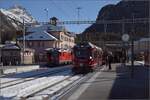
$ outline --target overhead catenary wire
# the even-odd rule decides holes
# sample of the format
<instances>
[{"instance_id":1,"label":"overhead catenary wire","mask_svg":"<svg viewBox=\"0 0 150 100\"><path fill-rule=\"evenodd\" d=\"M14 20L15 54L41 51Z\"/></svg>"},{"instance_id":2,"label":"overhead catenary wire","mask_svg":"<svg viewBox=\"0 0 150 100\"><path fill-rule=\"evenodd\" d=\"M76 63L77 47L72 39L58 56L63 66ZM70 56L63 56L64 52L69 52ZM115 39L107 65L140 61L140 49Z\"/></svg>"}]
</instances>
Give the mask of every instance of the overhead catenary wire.
<instances>
[{"instance_id":1,"label":"overhead catenary wire","mask_svg":"<svg viewBox=\"0 0 150 100\"><path fill-rule=\"evenodd\" d=\"M70 14L69 14L65 11L64 11L62 7L57 5L54 1L55 0L50 0L54 7L58 9L59 12L63 14L63 15L71 18Z\"/></svg>"},{"instance_id":2,"label":"overhead catenary wire","mask_svg":"<svg viewBox=\"0 0 150 100\"><path fill-rule=\"evenodd\" d=\"M81 20L79 21L73 20L69 21L71 20L67 21L68 20L64 21L58 21L57 24L117 24L118 22L118 24L122 23L123 20L125 25L125 23L132 23L133 21L133 19L122 19L124 20L120 19L118 20L96 20L98 21L92 20L87 20L89 21L85 20ZM150 23L150 18L134 18L134 23ZM16 23L22 24L23 26L23 23L15 19L8 16L6 16L15 22ZM30 25L35 24L33 25L39 24L43 24L46 22L40 22L36 23L27 23L29 24L25 23L25 25Z\"/></svg>"},{"instance_id":3,"label":"overhead catenary wire","mask_svg":"<svg viewBox=\"0 0 150 100\"><path fill-rule=\"evenodd\" d=\"M83 21L79 20L81 21L61 21L57 23L59 24L119 24L123 22L124 20L124 23L132 23L133 20L131 19L123 19L125 20L120 19L118 20L101 20L93 21L95 20L87 21L81 20ZM135 18L134 21L136 23L150 23L150 18Z\"/></svg>"}]
</instances>

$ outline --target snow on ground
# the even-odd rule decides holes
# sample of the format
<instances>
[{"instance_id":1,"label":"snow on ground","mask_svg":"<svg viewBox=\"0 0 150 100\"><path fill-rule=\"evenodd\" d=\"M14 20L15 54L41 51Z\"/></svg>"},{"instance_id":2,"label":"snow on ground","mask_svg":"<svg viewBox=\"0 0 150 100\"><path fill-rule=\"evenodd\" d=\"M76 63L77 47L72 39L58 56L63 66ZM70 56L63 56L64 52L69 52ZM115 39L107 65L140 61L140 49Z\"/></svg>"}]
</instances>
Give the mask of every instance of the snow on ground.
<instances>
[{"instance_id":1,"label":"snow on ground","mask_svg":"<svg viewBox=\"0 0 150 100\"><path fill-rule=\"evenodd\" d=\"M0 82L2 83L16 80L21 79L30 79L28 78L27 77L34 76L34 77L30 77L33 78L38 78L39 79L37 79L30 81L25 82L17 85L1 89L1 96L5 97L6 98L10 98L17 95L23 90L28 87L30 87L30 88L38 83L42 84L46 84L47 83L52 81L50 80L53 80L64 77L65 76L69 75L68 73L70 73L69 70L66 74L66 71L65 73L61 73L49 76L50 77L40 77L42 78L38 77L40 78L37 77L33 75L36 75L42 73L50 72L55 70L68 69L70 68L70 65L66 65L68 66L53 68L47 68L34 71L19 73L12 75L8 75L0 78ZM3 86L3 84L0 85Z\"/></svg>"},{"instance_id":2,"label":"snow on ground","mask_svg":"<svg viewBox=\"0 0 150 100\"><path fill-rule=\"evenodd\" d=\"M0 77L1 83L3 83L16 80L23 78L27 78L38 74L45 73L50 71L59 70L66 68L69 68L71 66L65 66L63 67L49 68L36 70L27 72L19 73L17 73L13 75L7 75L1 78Z\"/></svg>"},{"instance_id":3,"label":"snow on ground","mask_svg":"<svg viewBox=\"0 0 150 100\"><path fill-rule=\"evenodd\" d=\"M39 93L38 93L33 97L29 98L29 100L43 100L43 98L45 98L49 96L51 96L63 88L64 88L70 84L74 82L82 76L77 75L75 76L70 78L58 84L54 85L54 86L43 91Z\"/></svg>"},{"instance_id":4,"label":"snow on ground","mask_svg":"<svg viewBox=\"0 0 150 100\"><path fill-rule=\"evenodd\" d=\"M144 61L134 61L134 65L140 66L144 66ZM126 62L126 65L131 65L131 61L130 60L127 64Z\"/></svg>"},{"instance_id":5,"label":"snow on ground","mask_svg":"<svg viewBox=\"0 0 150 100\"><path fill-rule=\"evenodd\" d=\"M65 79L69 77L71 75L69 74L64 76L59 76L53 77L50 81L44 80L46 81L39 84L37 84L33 86L31 86L22 90L21 91L17 96L18 97L26 97L31 94L37 92L42 89L45 88L46 88L52 85ZM39 88L39 86L40 86L40 87Z\"/></svg>"},{"instance_id":6,"label":"snow on ground","mask_svg":"<svg viewBox=\"0 0 150 100\"><path fill-rule=\"evenodd\" d=\"M1 95L4 97L8 98L18 96L18 97L23 96L30 92L32 93L34 91L40 90L37 88L43 87L48 85L46 84L51 84L59 81L69 76L70 76L70 72L68 71L66 72L58 73L52 76L47 77L43 77L30 81L26 82L13 86L7 88L1 89Z\"/></svg>"}]
</instances>

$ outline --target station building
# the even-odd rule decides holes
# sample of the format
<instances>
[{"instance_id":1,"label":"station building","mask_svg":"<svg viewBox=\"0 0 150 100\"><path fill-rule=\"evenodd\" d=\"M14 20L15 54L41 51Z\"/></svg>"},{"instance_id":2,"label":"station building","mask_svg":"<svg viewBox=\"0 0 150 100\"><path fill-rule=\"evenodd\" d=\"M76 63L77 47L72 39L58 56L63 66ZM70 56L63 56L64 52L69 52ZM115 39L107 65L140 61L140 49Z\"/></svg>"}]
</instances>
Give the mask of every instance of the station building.
<instances>
[{"instance_id":1,"label":"station building","mask_svg":"<svg viewBox=\"0 0 150 100\"><path fill-rule=\"evenodd\" d=\"M21 58L20 51L21 53L21 48L18 46L13 42L14 43L7 43L3 46L1 50L2 56L2 62L4 66L9 65L17 65L21 64Z\"/></svg>"},{"instance_id":2,"label":"station building","mask_svg":"<svg viewBox=\"0 0 150 100\"><path fill-rule=\"evenodd\" d=\"M21 47L14 42L9 42L5 44L1 49L1 59L2 63L4 66L13 65L29 64L33 64L34 62L34 50L30 49L28 49L26 48L25 50L21 49Z\"/></svg>"},{"instance_id":3,"label":"station building","mask_svg":"<svg viewBox=\"0 0 150 100\"><path fill-rule=\"evenodd\" d=\"M148 51L149 51L150 47L150 38L142 38L139 40L134 42L134 47L135 53L143 52Z\"/></svg>"},{"instance_id":4,"label":"station building","mask_svg":"<svg viewBox=\"0 0 150 100\"><path fill-rule=\"evenodd\" d=\"M46 49L49 48L58 48L67 49L72 48L75 44L75 34L71 32L69 32L64 28L66 27L61 26L53 25L49 23L45 24L42 24L36 25L29 27L28 28L25 37L25 48L30 48L35 50L35 62L41 64L45 64L47 62ZM22 48L24 44L24 38L22 37L21 37L17 39L17 42Z\"/></svg>"}]
</instances>

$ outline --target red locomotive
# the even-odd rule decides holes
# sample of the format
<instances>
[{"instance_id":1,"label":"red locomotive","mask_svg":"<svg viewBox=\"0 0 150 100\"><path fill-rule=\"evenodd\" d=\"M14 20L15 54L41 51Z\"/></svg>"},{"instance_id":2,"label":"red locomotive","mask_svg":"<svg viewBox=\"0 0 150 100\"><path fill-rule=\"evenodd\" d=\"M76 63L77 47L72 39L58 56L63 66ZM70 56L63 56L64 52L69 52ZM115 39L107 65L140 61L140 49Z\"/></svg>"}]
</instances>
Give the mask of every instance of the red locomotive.
<instances>
[{"instance_id":1,"label":"red locomotive","mask_svg":"<svg viewBox=\"0 0 150 100\"><path fill-rule=\"evenodd\" d=\"M74 56L73 61L73 66L72 71L75 73L84 73L92 71L98 66L102 64L102 49L96 46L89 42L82 42L84 43L80 43L74 46L73 51Z\"/></svg>"},{"instance_id":2,"label":"red locomotive","mask_svg":"<svg viewBox=\"0 0 150 100\"><path fill-rule=\"evenodd\" d=\"M55 48L47 50L48 65L51 66L64 64L68 64L72 63L72 55L71 50L67 49L53 49Z\"/></svg>"}]
</instances>

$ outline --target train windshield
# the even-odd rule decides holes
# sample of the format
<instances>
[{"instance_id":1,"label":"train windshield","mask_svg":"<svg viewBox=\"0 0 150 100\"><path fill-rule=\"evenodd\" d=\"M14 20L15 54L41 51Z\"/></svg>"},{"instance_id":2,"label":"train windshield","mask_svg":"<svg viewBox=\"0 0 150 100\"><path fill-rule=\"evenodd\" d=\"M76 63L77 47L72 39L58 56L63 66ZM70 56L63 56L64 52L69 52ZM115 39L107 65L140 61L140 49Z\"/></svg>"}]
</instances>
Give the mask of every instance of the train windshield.
<instances>
[{"instance_id":1,"label":"train windshield","mask_svg":"<svg viewBox=\"0 0 150 100\"><path fill-rule=\"evenodd\" d=\"M49 55L53 57L57 57L59 53L58 51L51 51L47 53L49 54Z\"/></svg>"},{"instance_id":2,"label":"train windshield","mask_svg":"<svg viewBox=\"0 0 150 100\"><path fill-rule=\"evenodd\" d=\"M90 57L91 54L88 49L83 48L79 48L81 49L78 49L74 51L75 57L80 58L84 58L82 59Z\"/></svg>"}]
</instances>

